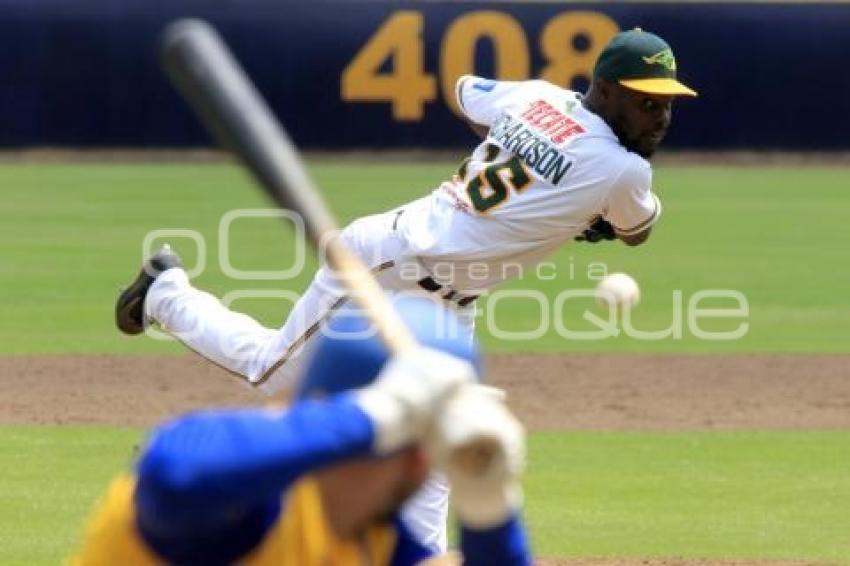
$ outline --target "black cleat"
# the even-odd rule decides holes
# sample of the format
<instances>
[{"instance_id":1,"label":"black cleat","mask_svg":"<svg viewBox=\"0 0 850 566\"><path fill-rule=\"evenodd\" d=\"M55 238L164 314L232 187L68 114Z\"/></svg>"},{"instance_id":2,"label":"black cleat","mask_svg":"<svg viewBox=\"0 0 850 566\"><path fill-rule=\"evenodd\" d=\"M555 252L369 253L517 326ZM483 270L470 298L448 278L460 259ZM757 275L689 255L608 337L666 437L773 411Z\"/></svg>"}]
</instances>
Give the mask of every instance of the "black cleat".
<instances>
[{"instance_id":1,"label":"black cleat","mask_svg":"<svg viewBox=\"0 0 850 566\"><path fill-rule=\"evenodd\" d=\"M117 300L115 312L117 326L124 333L130 335L139 335L145 330L146 324L144 313L144 301L151 285L158 275L169 269L183 266L181 259L176 253L172 251L169 245L165 244L160 250L144 261L142 268L135 280L131 283L129 287L122 291Z\"/></svg>"}]
</instances>

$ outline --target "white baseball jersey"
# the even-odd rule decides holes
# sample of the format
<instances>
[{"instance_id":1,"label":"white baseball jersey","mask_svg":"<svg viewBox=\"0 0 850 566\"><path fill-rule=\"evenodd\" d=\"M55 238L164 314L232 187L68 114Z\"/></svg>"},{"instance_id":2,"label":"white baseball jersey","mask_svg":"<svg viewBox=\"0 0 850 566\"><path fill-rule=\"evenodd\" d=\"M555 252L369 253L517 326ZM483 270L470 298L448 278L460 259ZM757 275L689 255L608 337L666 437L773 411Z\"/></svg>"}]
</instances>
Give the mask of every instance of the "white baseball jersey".
<instances>
[{"instance_id":1,"label":"white baseball jersey","mask_svg":"<svg viewBox=\"0 0 850 566\"><path fill-rule=\"evenodd\" d=\"M488 135L451 181L445 182L430 195L411 204L405 212L400 227L413 252L429 267L446 262L452 266L451 286L458 290L487 289L516 273L504 265L530 266L587 228L596 218L605 217L621 235L633 235L646 229L658 219L662 206L651 190L651 167L645 159L625 149L603 119L583 106L580 95L544 81L505 82L464 75L457 83L457 103L472 122L489 127Z\"/></svg>"}]
</instances>

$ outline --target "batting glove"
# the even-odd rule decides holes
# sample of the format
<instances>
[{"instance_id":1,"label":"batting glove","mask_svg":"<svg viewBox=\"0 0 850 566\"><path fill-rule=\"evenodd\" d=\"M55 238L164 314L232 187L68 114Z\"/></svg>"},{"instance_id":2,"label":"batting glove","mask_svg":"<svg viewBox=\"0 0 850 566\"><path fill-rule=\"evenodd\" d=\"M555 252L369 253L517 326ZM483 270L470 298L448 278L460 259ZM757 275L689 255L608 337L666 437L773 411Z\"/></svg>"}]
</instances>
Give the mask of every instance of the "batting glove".
<instances>
[{"instance_id":1,"label":"batting glove","mask_svg":"<svg viewBox=\"0 0 850 566\"><path fill-rule=\"evenodd\" d=\"M476 380L476 371L470 363L440 351L427 348L417 348L412 351L393 358L388 362L373 384L355 393L355 401L373 422L375 428L374 453L387 454L421 438L427 429L432 425L434 417L442 404L456 392L461 385L472 383Z\"/></svg>"},{"instance_id":2,"label":"batting glove","mask_svg":"<svg viewBox=\"0 0 850 566\"><path fill-rule=\"evenodd\" d=\"M488 529L502 525L521 508L523 496L519 479L525 464L525 433L523 427L502 402L488 391L475 386L464 386L451 400L447 401L435 423L435 429L429 440L429 452L437 467L446 474L450 484L453 507L460 521L467 527L473 529Z\"/></svg>"}]
</instances>

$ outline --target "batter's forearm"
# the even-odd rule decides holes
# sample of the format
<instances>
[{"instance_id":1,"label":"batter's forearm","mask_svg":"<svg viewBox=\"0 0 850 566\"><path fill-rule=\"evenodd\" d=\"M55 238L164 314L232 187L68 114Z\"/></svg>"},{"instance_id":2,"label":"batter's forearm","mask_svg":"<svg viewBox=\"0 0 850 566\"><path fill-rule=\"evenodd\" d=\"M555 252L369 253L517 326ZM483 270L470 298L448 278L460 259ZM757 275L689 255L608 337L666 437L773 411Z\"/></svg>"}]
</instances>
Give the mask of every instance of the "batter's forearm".
<instances>
[{"instance_id":1,"label":"batter's forearm","mask_svg":"<svg viewBox=\"0 0 850 566\"><path fill-rule=\"evenodd\" d=\"M345 397L319 402L301 402L284 414L258 410L204 412L192 415L163 426L154 435L138 466L137 509L142 522L155 522L161 527L183 528L197 521L210 522L219 517L224 521L236 511L277 498L298 478L320 467L349 457L368 454L374 439L373 426L361 409Z\"/></svg>"}]
</instances>

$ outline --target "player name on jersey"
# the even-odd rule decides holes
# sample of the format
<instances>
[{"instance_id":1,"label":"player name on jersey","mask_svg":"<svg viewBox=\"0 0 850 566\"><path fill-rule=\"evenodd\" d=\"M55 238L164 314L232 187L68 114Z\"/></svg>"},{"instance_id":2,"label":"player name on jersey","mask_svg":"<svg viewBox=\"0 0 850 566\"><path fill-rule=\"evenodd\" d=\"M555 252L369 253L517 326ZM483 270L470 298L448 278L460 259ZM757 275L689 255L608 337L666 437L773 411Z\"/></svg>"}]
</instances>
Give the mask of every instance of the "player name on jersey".
<instances>
[{"instance_id":1,"label":"player name on jersey","mask_svg":"<svg viewBox=\"0 0 850 566\"><path fill-rule=\"evenodd\" d=\"M573 119L554 108L546 101L538 100L517 118L505 113L497 119L491 128L490 137L498 141L502 148L513 153L551 184L558 185L572 164L565 155L553 147L578 134L585 132L584 128Z\"/></svg>"}]
</instances>

